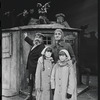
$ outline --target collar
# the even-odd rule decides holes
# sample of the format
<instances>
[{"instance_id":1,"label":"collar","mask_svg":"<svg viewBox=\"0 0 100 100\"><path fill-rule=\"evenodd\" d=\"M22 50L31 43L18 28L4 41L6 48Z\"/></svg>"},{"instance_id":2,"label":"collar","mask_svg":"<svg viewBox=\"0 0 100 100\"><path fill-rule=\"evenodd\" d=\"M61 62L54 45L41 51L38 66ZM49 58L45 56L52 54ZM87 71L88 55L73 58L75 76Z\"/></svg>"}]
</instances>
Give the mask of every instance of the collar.
<instances>
[{"instance_id":1,"label":"collar","mask_svg":"<svg viewBox=\"0 0 100 100\"><path fill-rule=\"evenodd\" d=\"M54 61L52 57L47 58L46 56L45 59L46 60L50 60L53 64Z\"/></svg>"},{"instance_id":2,"label":"collar","mask_svg":"<svg viewBox=\"0 0 100 100\"><path fill-rule=\"evenodd\" d=\"M67 59L63 62L62 63L59 59L57 62L58 66L62 67L66 66L69 67L71 63L69 62L71 61Z\"/></svg>"},{"instance_id":3,"label":"collar","mask_svg":"<svg viewBox=\"0 0 100 100\"><path fill-rule=\"evenodd\" d=\"M33 48L32 46L31 51L35 48L39 46L43 45L45 44L41 43L37 45L33 45Z\"/></svg>"},{"instance_id":4,"label":"collar","mask_svg":"<svg viewBox=\"0 0 100 100\"><path fill-rule=\"evenodd\" d=\"M49 57L45 57L46 60L53 60L53 58L51 57L47 58Z\"/></svg>"}]
</instances>

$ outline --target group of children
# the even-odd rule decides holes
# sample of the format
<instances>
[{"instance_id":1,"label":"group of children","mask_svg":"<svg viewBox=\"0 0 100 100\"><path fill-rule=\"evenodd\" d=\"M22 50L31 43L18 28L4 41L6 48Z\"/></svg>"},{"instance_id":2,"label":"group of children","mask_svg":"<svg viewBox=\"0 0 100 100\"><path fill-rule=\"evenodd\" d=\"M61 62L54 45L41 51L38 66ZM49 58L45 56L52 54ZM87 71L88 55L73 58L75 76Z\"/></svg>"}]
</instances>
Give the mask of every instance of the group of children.
<instances>
[{"instance_id":1,"label":"group of children","mask_svg":"<svg viewBox=\"0 0 100 100\"><path fill-rule=\"evenodd\" d=\"M52 56L53 52L51 47L45 47L41 53L42 55L38 60L35 76L35 82L36 96L36 100L53 100L51 99L56 100L76 100L75 97L76 96L75 93L75 73L72 62L71 58L68 51L65 49L60 50L58 56L59 54L59 58L56 64L54 64L54 61Z\"/></svg>"}]
</instances>

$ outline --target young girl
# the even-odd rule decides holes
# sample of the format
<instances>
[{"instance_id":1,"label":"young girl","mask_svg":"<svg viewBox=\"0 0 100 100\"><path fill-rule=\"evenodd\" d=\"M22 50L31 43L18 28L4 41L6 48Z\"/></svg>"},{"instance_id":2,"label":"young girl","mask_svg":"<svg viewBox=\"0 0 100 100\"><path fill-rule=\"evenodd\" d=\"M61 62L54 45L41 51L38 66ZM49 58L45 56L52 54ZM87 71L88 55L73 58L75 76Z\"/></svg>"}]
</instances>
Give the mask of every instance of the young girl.
<instances>
[{"instance_id":1,"label":"young girl","mask_svg":"<svg viewBox=\"0 0 100 100\"><path fill-rule=\"evenodd\" d=\"M70 100L68 99L73 100L77 100L73 98L76 98L74 94L76 93L74 93L75 91L75 73L73 67L72 61L68 52L66 49L62 49L59 53L59 59L55 65L54 65L51 76L51 88L54 92L54 100Z\"/></svg>"},{"instance_id":2,"label":"young girl","mask_svg":"<svg viewBox=\"0 0 100 100\"><path fill-rule=\"evenodd\" d=\"M51 57L52 55L52 49L49 47L45 47L47 48L44 48L42 52L42 56L38 59L38 61L35 77L35 85L37 94L36 99L37 100L51 100L50 97L51 99L50 95L51 91L50 93L50 87L51 89L50 84L51 86L50 81L51 73L53 65L53 58Z\"/></svg>"}]
</instances>

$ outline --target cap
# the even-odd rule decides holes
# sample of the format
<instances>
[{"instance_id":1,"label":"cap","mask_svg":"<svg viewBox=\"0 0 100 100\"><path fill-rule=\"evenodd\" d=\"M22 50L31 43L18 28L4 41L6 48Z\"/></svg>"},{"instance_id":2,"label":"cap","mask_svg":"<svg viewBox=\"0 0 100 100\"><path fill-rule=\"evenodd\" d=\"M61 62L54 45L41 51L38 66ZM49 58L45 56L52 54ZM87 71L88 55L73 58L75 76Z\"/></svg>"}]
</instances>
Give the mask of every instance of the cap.
<instances>
[{"instance_id":1,"label":"cap","mask_svg":"<svg viewBox=\"0 0 100 100\"><path fill-rule=\"evenodd\" d=\"M36 35L34 36L39 37L43 37L45 36L41 33L36 33Z\"/></svg>"},{"instance_id":2,"label":"cap","mask_svg":"<svg viewBox=\"0 0 100 100\"><path fill-rule=\"evenodd\" d=\"M64 17L66 16L62 13L60 13L58 14L54 15L57 17L61 16Z\"/></svg>"}]
</instances>

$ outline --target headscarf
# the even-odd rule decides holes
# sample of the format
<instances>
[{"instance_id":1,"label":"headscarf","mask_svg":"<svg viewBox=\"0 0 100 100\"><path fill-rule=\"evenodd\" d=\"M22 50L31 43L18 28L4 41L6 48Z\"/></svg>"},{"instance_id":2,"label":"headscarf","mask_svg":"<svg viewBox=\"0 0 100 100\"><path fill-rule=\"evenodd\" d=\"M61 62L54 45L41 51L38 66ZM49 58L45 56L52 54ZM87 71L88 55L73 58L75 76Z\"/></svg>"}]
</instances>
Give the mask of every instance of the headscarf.
<instances>
[{"instance_id":1,"label":"headscarf","mask_svg":"<svg viewBox=\"0 0 100 100\"><path fill-rule=\"evenodd\" d=\"M53 49L49 46L47 46L42 50L41 54L44 55L46 51L46 50L50 48L51 50Z\"/></svg>"},{"instance_id":2,"label":"headscarf","mask_svg":"<svg viewBox=\"0 0 100 100\"><path fill-rule=\"evenodd\" d=\"M46 46L42 51L41 53L43 57L43 72L45 70L44 61L45 58L46 60L45 56L45 53L47 49L51 50L53 49L49 46ZM52 57L51 57L49 58L48 58L53 64L54 61Z\"/></svg>"},{"instance_id":3,"label":"headscarf","mask_svg":"<svg viewBox=\"0 0 100 100\"><path fill-rule=\"evenodd\" d=\"M71 65L71 59L70 61L71 58L67 50L66 49L62 49L62 51L61 49L59 53L63 51L66 55L68 58L63 62L59 60L58 60L57 64L61 67L67 66L67 67Z\"/></svg>"},{"instance_id":4,"label":"headscarf","mask_svg":"<svg viewBox=\"0 0 100 100\"><path fill-rule=\"evenodd\" d=\"M63 51L66 55L68 58L69 61L71 58L68 51L66 49L62 49L62 51L61 49L59 53Z\"/></svg>"},{"instance_id":5,"label":"headscarf","mask_svg":"<svg viewBox=\"0 0 100 100\"><path fill-rule=\"evenodd\" d=\"M56 29L54 32L55 35L55 32L60 32L61 33L61 37L60 41L64 41L64 34L62 30L60 29ZM55 46L56 42L55 37L53 40L53 43Z\"/></svg>"},{"instance_id":6,"label":"headscarf","mask_svg":"<svg viewBox=\"0 0 100 100\"><path fill-rule=\"evenodd\" d=\"M65 39L64 38L64 34L62 30L61 29L57 29L54 31L54 35L56 32L60 32L61 34L61 40Z\"/></svg>"}]
</instances>

